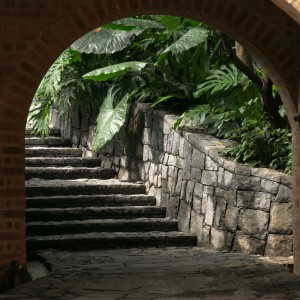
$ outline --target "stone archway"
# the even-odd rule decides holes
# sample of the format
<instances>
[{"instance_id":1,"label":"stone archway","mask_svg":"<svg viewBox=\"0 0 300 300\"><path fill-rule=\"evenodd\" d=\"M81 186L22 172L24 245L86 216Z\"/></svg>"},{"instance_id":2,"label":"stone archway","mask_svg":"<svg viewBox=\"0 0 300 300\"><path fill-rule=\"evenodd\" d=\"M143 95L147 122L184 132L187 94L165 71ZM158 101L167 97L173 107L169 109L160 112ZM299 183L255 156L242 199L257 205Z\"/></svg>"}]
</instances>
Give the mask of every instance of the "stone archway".
<instances>
[{"instance_id":1,"label":"stone archway","mask_svg":"<svg viewBox=\"0 0 300 300\"><path fill-rule=\"evenodd\" d=\"M10 0L0 2L0 30L1 34L0 49L0 168L0 238L0 265L5 266L15 259L23 263L26 259L25 250L25 203L24 174L24 131L28 110L35 91L44 74L56 57L76 39L96 27L107 22L125 17L143 14L172 14L200 20L223 31L248 48L268 71L282 96L287 113L293 128L294 152L293 158L294 206L294 242L295 274L300 275L300 156L300 124L299 120L300 106L300 26L299 0L251 0L247 1L233 0L229 1L217 0L56 0L49 1L35 0L18 1Z\"/></svg>"}]
</instances>

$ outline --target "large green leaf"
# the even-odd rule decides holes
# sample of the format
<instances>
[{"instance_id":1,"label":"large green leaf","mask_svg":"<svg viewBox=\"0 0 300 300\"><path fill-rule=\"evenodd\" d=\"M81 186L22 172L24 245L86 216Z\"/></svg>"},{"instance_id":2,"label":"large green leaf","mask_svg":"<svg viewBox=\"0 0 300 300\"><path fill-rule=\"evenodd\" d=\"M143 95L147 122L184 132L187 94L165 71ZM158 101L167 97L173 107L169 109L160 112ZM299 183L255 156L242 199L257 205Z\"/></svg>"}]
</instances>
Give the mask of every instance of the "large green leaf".
<instances>
[{"instance_id":1,"label":"large green leaf","mask_svg":"<svg viewBox=\"0 0 300 300\"><path fill-rule=\"evenodd\" d=\"M247 78L232 64L228 66L221 66L220 69L215 70L211 70L209 74L206 78L204 82L197 86L197 90L194 94L194 97L199 97L207 92L211 95L223 94L225 92L235 87L245 80Z\"/></svg>"},{"instance_id":2,"label":"large green leaf","mask_svg":"<svg viewBox=\"0 0 300 300\"><path fill-rule=\"evenodd\" d=\"M167 31L173 32L179 29L181 25L182 21L182 18L180 17L168 15L159 15L155 17L169 30Z\"/></svg>"},{"instance_id":3,"label":"large green leaf","mask_svg":"<svg viewBox=\"0 0 300 300\"><path fill-rule=\"evenodd\" d=\"M139 71L144 68L147 64L148 63L142 62L132 61L130 62L126 62L109 66L92 71L84 75L83 78L88 79L90 79L99 82L106 81L106 80L120 76L124 74L128 71L131 70L135 71Z\"/></svg>"},{"instance_id":4,"label":"large green leaf","mask_svg":"<svg viewBox=\"0 0 300 300\"><path fill-rule=\"evenodd\" d=\"M88 33L76 41L70 46L72 50L89 54L91 53L96 54L111 54L122 50L131 45L137 34L133 31L126 31L114 30L102 28L98 28Z\"/></svg>"},{"instance_id":5,"label":"large green leaf","mask_svg":"<svg viewBox=\"0 0 300 300\"><path fill-rule=\"evenodd\" d=\"M114 93L112 88L110 88L106 97L100 109L99 114L97 118L97 124L96 131L92 145L93 151L99 151L107 142L111 140L114 136L121 128L125 121L128 106L128 102L129 96L127 93L120 102L113 108L114 97Z\"/></svg>"},{"instance_id":6,"label":"large green leaf","mask_svg":"<svg viewBox=\"0 0 300 300\"><path fill-rule=\"evenodd\" d=\"M160 29L164 29L165 27L161 24L158 22L150 20L139 19L131 18L126 18L124 19L123 19L113 22L115 24L119 24L125 26L142 28L149 29L147 28Z\"/></svg>"},{"instance_id":7,"label":"large green leaf","mask_svg":"<svg viewBox=\"0 0 300 300\"><path fill-rule=\"evenodd\" d=\"M158 59L158 63L165 58L166 54L170 52L176 55L183 53L185 51L195 47L207 41L208 36L208 32L205 28L196 27L191 29L179 39L164 50L160 55Z\"/></svg>"}]
</instances>

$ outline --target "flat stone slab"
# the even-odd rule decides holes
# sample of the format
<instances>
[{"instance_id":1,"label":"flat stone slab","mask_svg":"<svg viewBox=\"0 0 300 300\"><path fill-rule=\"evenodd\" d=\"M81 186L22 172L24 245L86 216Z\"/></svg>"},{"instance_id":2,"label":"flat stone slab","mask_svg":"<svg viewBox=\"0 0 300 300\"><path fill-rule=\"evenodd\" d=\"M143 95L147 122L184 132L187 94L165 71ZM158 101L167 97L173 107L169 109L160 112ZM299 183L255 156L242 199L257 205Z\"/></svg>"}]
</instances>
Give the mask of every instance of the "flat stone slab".
<instances>
[{"instance_id":1,"label":"flat stone slab","mask_svg":"<svg viewBox=\"0 0 300 300\"><path fill-rule=\"evenodd\" d=\"M115 177L116 173L113 169L106 169L99 167L25 167L25 177L27 180L32 178L55 179L68 179L85 178L108 179Z\"/></svg>"},{"instance_id":2,"label":"flat stone slab","mask_svg":"<svg viewBox=\"0 0 300 300\"><path fill-rule=\"evenodd\" d=\"M133 219L97 219L78 221L79 220L71 221L66 221L38 222L27 222L26 226L26 230L27 236L36 235L43 235L68 234L73 233L96 232L135 232L156 231L160 231L165 232L178 230L177 221L169 219L163 218L137 218Z\"/></svg>"},{"instance_id":3,"label":"flat stone slab","mask_svg":"<svg viewBox=\"0 0 300 300\"><path fill-rule=\"evenodd\" d=\"M45 236L33 236L27 237L26 246L27 244L27 251L31 252L40 249L49 249L49 248L69 250L97 249L110 248L117 248L148 247L185 246L195 246L197 242L196 236L189 234L176 231L166 232L150 231L152 232L117 232L103 233L95 232L79 234L68 234Z\"/></svg>"},{"instance_id":4,"label":"flat stone slab","mask_svg":"<svg viewBox=\"0 0 300 300\"><path fill-rule=\"evenodd\" d=\"M26 208L35 208L76 207L82 207L95 206L99 207L104 206L152 206L156 205L156 201L155 197L143 194L131 195L115 194L117 195L79 195L65 196L29 197L26 198Z\"/></svg>"},{"instance_id":5,"label":"flat stone slab","mask_svg":"<svg viewBox=\"0 0 300 300\"><path fill-rule=\"evenodd\" d=\"M141 184L137 184L128 182L124 182L117 179L109 179L105 180L95 179L91 179L57 180L32 179L27 181L26 182L26 195L29 197L36 196L77 195L84 194L82 195L90 194L88 195L96 194L94 195L105 194L145 194L145 186Z\"/></svg>"},{"instance_id":6,"label":"flat stone slab","mask_svg":"<svg viewBox=\"0 0 300 300\"><path fill-rule=\"evenodd\" d=\"M33 146L42 145L47 146L45 145L52 146L70 146L70 141L71 140L62 138L60 137L50 136L43 139L39 137L25 137L25 146L27 146L27 147L31 145Z\"/></svg>"},{"instance_id":7,"label":"flat stone slab","mask_svg":"<svg viewBox=\"0 0 300 300\"><path fill-rule=\"evenodd\" d=\"M93 167L100 166L101 159L97 158L92 158L70 157L31 157L29 158L25 158L25 165L29 167L30 166L61 166L65 166L63 167L70 166L88 166Z\"/></svg>"},{"instance_id":8,"label":"flat stone slab","mask_svg":"<svg viewBox=\"0 0 300 300\"><path fill-rule=\"evenodd\" d=\"M50 128L49 130L49 134L53 136L53 135L58 136L60 136L61 132L59 128ZM25 135L28 136L33 136L37 137L37 136L32 134L31 131L32 133L32 128L28 127L30 128L26 128L25 131Z\"/></svg>"},{"instance_id":9,"label":"flat stone slab","mask_svg":"<svg viewBox=\"0 0 300 300\"><path fill-rule=\"evenodd\" d=\"M34 146L30 147L26 147L25 150L25 156L28 157L64 157L68 156L77 157L81 157L82 153L81 149L77 148L61 147L37 147Z\"/></svg>"},{"instance_id":10,"label":"flat stone slab","mask_svg":"<svg viewBox=\"0 0 300 300\"><path fill-rule=\"evenodd\" d=\"M86 207L64 208L50 208L44 209L36 208L26 209L26 219L28 222L33 221L47 221L70 220L100 219L121 218L129 218L146 217L150 218L165 217L166 213L166 207L150 206L123 206L121 207Z\"/></svg>"},{"instance_id":11,"label":"flat stone slab","mask_svg":"<svg viewBox=\"0 0 300 300\"><path fill-rule=\"evenodd\" d=\"M120 249L74 252L47 250L39 253L52 265L53 272L49 276L27 284L18 284L16 288L0 295L0 299L30 300L35 299L86 300L99 299L103 300L130 299L158 299L163 300L170 299L239 300L252 300L269 299L273 300L296 299L300 298L300 279L286 271L285 264L293 262L291 258L280 258L272 259L260 256L225 253L193 247L178 248L172 248Z\"/></svg>"}]
</instances>

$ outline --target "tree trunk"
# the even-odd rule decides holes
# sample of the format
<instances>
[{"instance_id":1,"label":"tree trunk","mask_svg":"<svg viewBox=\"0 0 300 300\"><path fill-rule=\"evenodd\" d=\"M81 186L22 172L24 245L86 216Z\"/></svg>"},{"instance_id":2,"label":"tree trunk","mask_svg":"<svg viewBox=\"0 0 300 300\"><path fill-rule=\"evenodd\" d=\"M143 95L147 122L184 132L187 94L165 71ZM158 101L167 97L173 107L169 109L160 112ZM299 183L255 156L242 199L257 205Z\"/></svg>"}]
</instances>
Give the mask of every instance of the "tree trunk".
<instances>
[{"instance_id":1,"label":"tree trunk","mask_svg":"<svg viewBox=\"0 0 300 300\"><path fill-rule=\"evenodd\" d=\"M287 119L280 116L279 111L282 101L280 96L277 92L274 98L273 93L273 83L270 78L267 74L262 78L255 72L253 65L252 56L247 50L247 49L237 42L235 42L235 51L233 51L230 41L227 36L221 34L223 45L227 54L232 61L234 65L250 79L257 86L259 90L261 95L261 99L264 111L270 118L274 128L285 128L289 127Z\"/></svg>"}]
</instances>

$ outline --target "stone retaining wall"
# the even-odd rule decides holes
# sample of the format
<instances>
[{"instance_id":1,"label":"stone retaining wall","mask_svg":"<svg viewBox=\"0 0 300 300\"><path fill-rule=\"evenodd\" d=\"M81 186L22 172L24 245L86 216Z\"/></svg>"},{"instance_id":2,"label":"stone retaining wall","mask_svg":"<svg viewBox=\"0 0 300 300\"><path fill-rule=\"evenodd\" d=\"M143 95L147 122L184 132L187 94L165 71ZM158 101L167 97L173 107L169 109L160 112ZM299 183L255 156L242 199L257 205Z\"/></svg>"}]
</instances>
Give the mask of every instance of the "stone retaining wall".
<instances>
[{"instance_id":1,"label":"stone retaining wall","mask_svg":"<svg viewBox=\"0 0 300 300\"><path fill-rule=\"evenodd\" d=\"M86 156L100 156L102 160L102 166L115 169L120 179L145 182L148 193L156 196L158 205L166 206L168 216L178 220L180 230L197 234L199 246L216 248L220 250L272 256L277 255L288 256L292 255L292 228L291 177L282 173L263 168L253 168L233 162L220 156L219 152L230 142L211 137L201 129L187 128L181 132L175 132L172 127L176 119L175 115L169 115L162 111L152 111L147 104L138 104L133 107L126 123L114 139L106 145L99 155L91 150L91 143L95 128L95 116L80 116L81 112L74 105L72 109L70 127L65 132L71 135L74 147L82 147Z\"/></svg>"}]
</instances>

